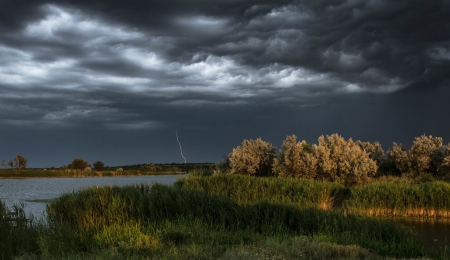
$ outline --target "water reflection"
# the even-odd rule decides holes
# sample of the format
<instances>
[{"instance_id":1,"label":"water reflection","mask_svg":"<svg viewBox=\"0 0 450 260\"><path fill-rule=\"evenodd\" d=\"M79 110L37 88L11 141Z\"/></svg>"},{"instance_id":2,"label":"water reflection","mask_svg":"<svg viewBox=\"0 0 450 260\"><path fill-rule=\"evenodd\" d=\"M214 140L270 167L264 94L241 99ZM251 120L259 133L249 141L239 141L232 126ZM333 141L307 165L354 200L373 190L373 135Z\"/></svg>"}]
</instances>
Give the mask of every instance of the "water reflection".
<instances>
[{"instance_id":1,"label":"water reflection","mask_svg":"<svg viewBox=\"0 0 450 260\"><path fill-rule=\"evenodd\" d=\"M432 219L410 218L402 218L398 217L390 219L396 223L403 224L415 230L419 233L422 240L428 252L438 250L438 251L450 245L450 219Z\"/></svg>"}]
</instances>

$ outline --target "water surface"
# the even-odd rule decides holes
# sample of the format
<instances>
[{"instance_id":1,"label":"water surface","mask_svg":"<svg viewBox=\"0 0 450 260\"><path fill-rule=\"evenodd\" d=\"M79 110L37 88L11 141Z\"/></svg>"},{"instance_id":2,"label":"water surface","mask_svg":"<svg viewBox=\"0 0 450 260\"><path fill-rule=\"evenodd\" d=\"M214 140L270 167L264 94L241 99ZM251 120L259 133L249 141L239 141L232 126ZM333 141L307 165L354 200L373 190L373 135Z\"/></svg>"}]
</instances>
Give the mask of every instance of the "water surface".
<instances>
[{"instance_id":1,"label":"water surface","mask_svg":"<svg viewBox=\"0 0 450 260\"><path fill-rule=\"evenodd\" d=\"M4 201L8 207L16 204L23 203L27 213L39 218L44 216L46 203L51 199L56 198L63 194L94 186L99 186L112 185L121 186L141 184L148 184L157 183L167 185L172 185L176 179L184 177L188 175L163 175L159 176L133 176L111 177L93 177L71 178L0 178L0 200Z\"/></svg>"}]
</instances>

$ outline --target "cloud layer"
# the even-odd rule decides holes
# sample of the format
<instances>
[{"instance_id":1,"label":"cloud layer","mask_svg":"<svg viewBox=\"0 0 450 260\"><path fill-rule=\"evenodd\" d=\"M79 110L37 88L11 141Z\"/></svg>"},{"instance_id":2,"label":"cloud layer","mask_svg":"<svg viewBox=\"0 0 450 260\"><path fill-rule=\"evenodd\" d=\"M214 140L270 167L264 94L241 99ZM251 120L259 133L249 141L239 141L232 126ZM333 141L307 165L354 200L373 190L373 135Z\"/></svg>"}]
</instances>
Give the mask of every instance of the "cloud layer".
<instances>
[{"instance_id":1,"label":"cloud layer","mask_svg":"<svg viewBox=\"0 0 450 260\"><path fill-rule=\"evenodd\" d=\"M266 117L271 120L285 110L324 109L339 99L392 95L398 97L407 93L433 93L448 86L450 62L450 3L446 1L385 1L381 0L317 1L140 1L134 0L123 4L119 1L66 1L58 2L32 1L26 4L10 1L0 4L0 121L0 126L10 129L24 127L36 129L102 129L106 131L131 131L138 130L161 131L179 126L192 129L221 129ZM283 115L282 120L289 120L289 115Z\"/></svg>"}]
</instances>

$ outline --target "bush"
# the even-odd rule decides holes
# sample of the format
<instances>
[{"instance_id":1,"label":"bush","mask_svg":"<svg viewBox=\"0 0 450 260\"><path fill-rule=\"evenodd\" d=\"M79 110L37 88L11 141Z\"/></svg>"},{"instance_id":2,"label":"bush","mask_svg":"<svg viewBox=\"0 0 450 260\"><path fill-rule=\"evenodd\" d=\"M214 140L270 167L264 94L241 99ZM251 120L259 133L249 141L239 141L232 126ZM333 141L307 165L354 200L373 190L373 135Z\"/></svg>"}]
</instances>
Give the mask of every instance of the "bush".
<instances>
[{"instance_id":1,"label":"bush","mask_svg":"<svg viewBox=\"0 0 450 260\"><path fill-rule=\"evenodd\" d=\"M305 141L297 142L297 137L294 135L287 137L283 142L283 144L278 155L274 160L273 167L273 171L276 175L284 177L298 177L303 178L312 179L316 176L317 172L317 160L309 144Z\"/></svg>"},{"instance_id":2,"label":"bush","mask_svg":"<svg viewBox=\"0 0 450 260\"><path fill-rule=\"evenodd\" d=\"M440 177L450 174L450 145L443 145L443 141L442 138L423 135L419 137L416 137L410 150L408 152L402 144L398 145L394 142L392 149L388 153L389 159L396 167L400 172L404 174L408 173L415 177L423 173L431 173L433 176Z\"/></svg>"},{"instance_id":3,"label":"bush","mask_svg":"<svg viewBox=\"0 0 450 260\"><path fill-rule=\"evenodd\" d=\"M365 182L369 177L374 176L377 171L378 167L375 161L370 158L368 153L361 149L361 147L355 142L353 142L351 138L347 141L337 134L332 134L334 135L323 137L325 136L318 137L319 144L312 146L317 157L318 163L318 178L333 181L338 181L347 185L351 185Z\"/></svg>"},{"instance_id":4,"label":"bush","mask_svg":"<svg viewBox=\"0 0 450 260\"><path fill-rule=\"evenodd\" d=\"M275 147L259 138L256 140L244 140L241 146L235 147L229 157L231 169L231 174L239 174L257 176L268 176L272 175L272 166L273 160L275 156Z\"/></svg>"}]
</instances>

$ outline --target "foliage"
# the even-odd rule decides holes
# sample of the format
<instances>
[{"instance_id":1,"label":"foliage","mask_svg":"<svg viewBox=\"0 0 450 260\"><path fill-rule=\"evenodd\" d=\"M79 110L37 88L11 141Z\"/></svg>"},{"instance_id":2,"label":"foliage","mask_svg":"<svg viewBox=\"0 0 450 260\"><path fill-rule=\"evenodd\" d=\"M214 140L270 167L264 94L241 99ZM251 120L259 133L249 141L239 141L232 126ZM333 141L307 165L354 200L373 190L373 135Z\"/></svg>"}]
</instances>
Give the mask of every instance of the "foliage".
<instances>
[{"instance_id":1,"label":"foliage","mask_svg":"<svg viewBox=\"0 0 450 260\"><path fill-rule=\"evenodd\" d=\"M350 192L351 195L345 203L347 208L350 212L366 214L367 215L398 216L429 217L441 217L450 218L450 202L448 199L450 196L450 184L448 183L435 181L416 184L401 182L391 182L383 183L378 182L368 185L352 188Z\"/></svg>"},{"instance_id":2,"label":"foliage","mask_svg":"<svg viewBox=\"0 0 450 260\"><path fill-rule=\"evenodd\" d=\"M316 176L317 166L317 159L314 155L312 150L309 144L305 141L297 142L297 138L294 134L285 139L278 155L274 160L273 167L273 172L277 175L281 177L296 177L303 178L312 179Z\"/></svg>"},{"instance_id":3,"label":"foliage","mask_svg":"<svg viewBox=\"0 0 450 260\"><path fill-rule=\"evenodd\" d=\"M391 179L384 181L377 181L367 185L348 188L337 182L320 182L311 180L301 179L245 176L241 175L222 174L209 177L190 177L177 180L175 185L184 188L201 190L211 195L223 195L240 204L250 204L264 200L274 203L280 203L294 205L301 207L310 207L320 209L337 209L355 213L367 215L390 216L439 217L450 218L450 184L442 181L429 181L421 183L414 183L399 179Z\"/></svg>"},{"instance_id":4,"label":"foliage","mask_svg":"<svg viewBox=\"0 0 450 260\"><path fill-rule=\"evenodd\" d=\"M374 176L378 168L375 161L370 158L368 153L361 149L357 142L353 142L351 138L347 141L337 134L332 134L334 135L323 137L325 136L318 137L319 144L312 146L317 157L318 163L318 178L333 181L338 181L347 185L362 183L370 177Z\"/></svg>"},{"instance_id":5,"label":"foliage","mask_svg":"<svg viewBox=\"0 0 450 260\"><path fill-rule=\"evenodd\" d=\"M22 170L26 169L27 165L27 159L21 155L19 154L17 154L13 159L7 162L4 160L2 160L2 166L6 167L7 166L17 170Z\"/></svg>"},{"instance_id":6,"label":"foliage","mask_svg":"<svg viewBox=\"0 0 450 260\"><path fill-rule=\"evenodd\" d=\"M101 171L103 169L104 165L104 163L100 161L96 161L93 165L95 170L97 171Z\"/></svg>"},{"instance_id":7,"label":"foliage","mask_svg":"<svg viewBox=\"0 0 450 260\"><path fill-rule=\"evenodd\" d=\"M268 176L272 175L272 164L275 154L275 147L269 143L264 141L260 138L254 140L244 140L241 146L235 147L229 157L231 169L231 174L240 174L256 176Z\"/></svg>"},{"instance_id":8,"label":"foliage","mask_svg":"<svg viewBox=\"0 0 450 260\"><path fill-rule=\"evenodd\" d=\"M381 164L386 158L386 156L381 144L378 142L372 142L374 143L358 141L355 142L362 148L360 149L364 150L369 156L369 157L377 162L377 165Z\"/></svg>"},{"instance_id":9,"label":"foliage","mask_svg":"<svg viewBox=\"0 0 450 260\"><path fill-rule=\"evenodd\" d=\"M412 170L417 173L424 172L437 172L436 165L434 165L431 157L436 151L441 149L443 145L443 141L442 138L422 135L421 137L416 137L411 148L408 153Z\"/></svg>"},{"instance_id":10,"label":"foliage","mask_svg":"<svg viewBox=\"0 0 450 260\"><path fill-rule=\"evenodd\" d=\"M73 160L71 164L73 169L79 170L83 170L91 166L88 163L88 162L81 158L77 158Z\"/></svg>"},{"instance_id":11,"label":"foliage","mask_svg":"<svg viewBox=\"0 0 450 260\"><path fill-rule=\"evenodd\" d=\"M196 178L190 175L189 178L183 178L176 181L175 185L181 187L192 189L201 190L211 195L223 195L228 197L239 204L250 204L258 201L265 200L276 203L281 203L292 204L304 207L311 207L325 209L329 209L340 204L348 190L342 184L334 182L317 182L312 180L300 179L265 177L260 177L226 174L221 174L208 177Z\"/></svg>"},{"instance_id":12,"label":"foliage","mask_svg":"<svg viewBox=\"0 0 450 260\"><path fill-rule=\"evenodd\" d=\"M29 219L27 218L23 209L23 205L16 205L10 208L9 208L2 202L0 202L0 259L10 259L14 256L26 252L34 253L38 251L38 242L37 244L38 228L34 225L33 218Z\"/></svg>"},{"instance_id":13,"label":"foliage","mask_svg":"<svg viewBox=\"0 0 450 260\"><path fill-rule=\"evenodd\" d=\"M416 137L409 151L402 145L397 145L395 142L392 148L388 153L389 158L400 172L406 174L410 173L414 177L418 176L422 173L429 173L436 177L442 177L450 174L450 145L443 145L443 141L442 138L423 135L419 137Z\"/></svg>"},{"instance_id":14,"label":"foliage","mask_svg":"<svg viewBox=\"0 0 450 260\"><path fill-rule=\"evenodd\" d=\"M201 191L186 188L168 187L157 184L150 186L92 188L64 195L49 204L47 210L50 223L59 223L83 235L82 244L75 247L80 251L86 251L89 241L96 240L105 245L113 245L125 251L131 244L124 242L128 239L134 239L140 243L152 245L146 255L169 244L189 244L200 239L205 243L216 245L239 245L251 243L259 237L275 236L279 237L309 235L308 236L328 237L331 242L346 244L356 244L383 255L414 257L424 255L424 249L417 234L403 226L398 226L390 221L380 221L335 211L326 211L264 201L241 205L223 196L209 195ZM166 223L184 223L180 226L172 227ZM194 230L190 227L201 225L204 230ZM108 239L109 234L115 234L116 238ZM223 252L213 258L218 258ZM137 222L140 226L134 226ZM126 228L122 230L119 226Z\"/></svg>"}]
</instances>

